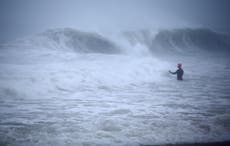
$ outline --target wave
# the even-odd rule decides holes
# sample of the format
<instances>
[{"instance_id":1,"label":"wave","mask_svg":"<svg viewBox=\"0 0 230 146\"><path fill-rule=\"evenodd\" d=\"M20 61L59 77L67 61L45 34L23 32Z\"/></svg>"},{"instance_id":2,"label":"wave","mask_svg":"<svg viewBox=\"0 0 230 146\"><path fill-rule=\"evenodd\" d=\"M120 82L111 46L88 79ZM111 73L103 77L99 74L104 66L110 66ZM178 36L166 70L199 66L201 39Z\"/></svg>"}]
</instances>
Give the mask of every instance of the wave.
<instances>
[{"instance_id":1,"label":"wave","mask_svg":"<svg viewBox=\"0 0 230 146\"><path fill-rule=\"evenodd\" d=\"M14 47L21 48L46 49L50 49L68 51L74 51L78 53L103 53L108 54L119 53L120 51L118 47L111 41L100 35L96 33L94 33L84 32L69 28L65 28L61 29L52 29L48 30L43 33L26 38L18 40L15 41L9 44L4 45L5 49L6 47L10 48Z\"/></svg>"},{"instance_id":2,"label":"wave","mask_svg":"<svg viewBox=\"0 0 230 146\"><path fill-rule=\"evenodd\" d=\"M230 47L230 38L222 34L206 29L177 29L179 30L175 30L169 31L167 30L159 32L156 36L152 43L151 49L154 50L154 48L158 47L163 48L171 48L175 50L182 51L186 50L187 51L198 48L199 49L209 51L229 51Z\"/></svg>"},{"instance_id":3,"label":"wave","mask_svg":"<svg viewBox=\"0 0 230 146\"><path fill-rule=\"evenodd\" d=\"M162 30L161 30L156 33L156 32L152 31L144 30L136 32L125 32L124 35L129 42L133 45L135 45L139 43L146 46L153 54L158 53L164 54L179 53L187 53L204 51L209 52L230 52L230 37L226 35L207 29L190 29L189 28L185 29Z\"/></svg>"},{"instance_id":4,"label":"wave","mask_svg":"<svg viewBox=\"0 0 230 146\"><path fill-rule=\"evenodd\" d=\"M93 53L116 54L120 53L131 54L159 54L166 55L182 53L184 54L189 53L201 53L199 52L209 53L218 52L223 53L230 52L230 37L226 35L207 29L190 29L188 28L184 29L162 30L158 31L150 30L145 30L129 32L127 31L120 34L115 38L108 36L95 33L84 32L69 28L65 28L61 29L52 29L40 34L19 40L14 42L3 46L6 47L37 49L49 49L67 51L73 51L79 53Z\"/></svg>"}]
</instances>

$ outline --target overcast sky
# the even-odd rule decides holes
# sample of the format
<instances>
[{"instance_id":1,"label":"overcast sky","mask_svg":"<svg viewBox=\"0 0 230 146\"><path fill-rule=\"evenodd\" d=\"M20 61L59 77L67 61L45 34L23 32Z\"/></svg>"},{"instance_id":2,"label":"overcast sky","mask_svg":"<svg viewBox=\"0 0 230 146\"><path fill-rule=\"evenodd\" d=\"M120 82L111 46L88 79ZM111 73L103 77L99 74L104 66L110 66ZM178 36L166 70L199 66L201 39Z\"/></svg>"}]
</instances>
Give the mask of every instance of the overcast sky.
<instances>
[{"instance_id":1,"label":"overcast sky","mask_svg":"<svg viewBox=\"0 0 230 146\"><path fill-rule=\"evenodd\" d=\"M230 33L229 29L230 25L230 0L0 0L0 42L3 42L28 35L44 31L51 28L57 28L70 27L82 30L118 30L152 28L166 28L197 27L204 27Z\"/></svg>"}]
</instances>

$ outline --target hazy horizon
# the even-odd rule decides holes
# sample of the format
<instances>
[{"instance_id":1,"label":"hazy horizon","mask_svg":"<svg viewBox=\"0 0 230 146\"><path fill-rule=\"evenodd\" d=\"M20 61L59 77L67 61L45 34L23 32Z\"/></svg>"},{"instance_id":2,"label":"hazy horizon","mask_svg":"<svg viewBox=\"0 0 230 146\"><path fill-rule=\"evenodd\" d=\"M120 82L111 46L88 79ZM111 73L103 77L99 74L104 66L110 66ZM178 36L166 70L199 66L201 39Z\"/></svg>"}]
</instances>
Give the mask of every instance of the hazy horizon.
<instances>
[{"instance_id":1,"label":"hazy horizon","mask_svg":"<svg viewBox=\"0 0 230 146\"><path fill-rule=\"evenodd\" d=\"M230 2L226 0L202 0L204 1L195 0L191 1L187 0L148 0L140 1L136 0L132 1L131 0L123 1L110 1L102 0L94 1L70 0L66 1L62 0L58 1L52 0L47 1L45 0L36 1L24 0L19 1L11 0L2 0L0 3L0 31L2 32L0 38L0 43L3 42L40 32L53 28L61 28L68 27L81 30L94 31L102 30L109 31L114 31L130 29L132 30L139 29L166 28L180 28L187 27L198 28L196 27L208 28L225 33L229 33L230 20L229 20L228 15L230 11Z\"/></svg>"}]
</instances>

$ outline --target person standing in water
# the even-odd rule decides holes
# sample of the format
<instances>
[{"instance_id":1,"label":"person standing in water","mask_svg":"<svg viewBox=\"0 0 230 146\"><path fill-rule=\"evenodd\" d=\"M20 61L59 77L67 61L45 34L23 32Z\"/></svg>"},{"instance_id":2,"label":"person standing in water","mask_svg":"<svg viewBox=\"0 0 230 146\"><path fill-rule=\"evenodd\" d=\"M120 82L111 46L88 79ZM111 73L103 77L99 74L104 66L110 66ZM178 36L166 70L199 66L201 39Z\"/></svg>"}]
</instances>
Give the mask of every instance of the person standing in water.
<instances>
[{"instance_id":1,"label":"person standing in water","mask_svg":"<svg viewBox=\"0 0 230 146\"><path fill-rule=\"evenodd\" d=\"M169 73L173 74L177 74L177 80L183 80L183 76L184 72L182 68L182 64L179 63L177 66L178 68L178 70L174 72L171 72L169 69Z\"/></svg>"}]
</instances>

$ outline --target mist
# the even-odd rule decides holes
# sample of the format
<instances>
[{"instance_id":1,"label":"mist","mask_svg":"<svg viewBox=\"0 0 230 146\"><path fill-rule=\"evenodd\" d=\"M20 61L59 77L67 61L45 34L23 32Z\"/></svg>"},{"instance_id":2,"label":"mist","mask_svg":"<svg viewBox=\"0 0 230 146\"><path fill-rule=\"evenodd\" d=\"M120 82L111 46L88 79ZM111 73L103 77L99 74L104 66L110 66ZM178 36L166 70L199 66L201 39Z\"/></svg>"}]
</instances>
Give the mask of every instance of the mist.
<instances>
[{"instance_id":1,"label":"mist","mask_svg":"<svg viewBox=\"0 0 230 146\"><path fill-rule=\"evenodd\" d=\"M229 33L229 27L230 21L228 17L230 4L227 0L205 0L201 1L197 0L193 1L185 0L164 0L160 1L156 0L148 0L140 1L136 0L132 1L131 0L123 1L108 1L104 0L92 1L88 0L84 1L74 0L70 0L66 1L62 0L58 1L50 0L48 1L44 0L38 1L22 0L19 2L12 0L2 0L0 3L0 20L1 29L0 27L1 35L0 42L4 42L25 36L44 31L50 28L59 28L68 27L82 30L97 31L117 31L124 30L147 29L167 28L196 27L209 28L226 33Z\"/></svg>"}]
</instances>

